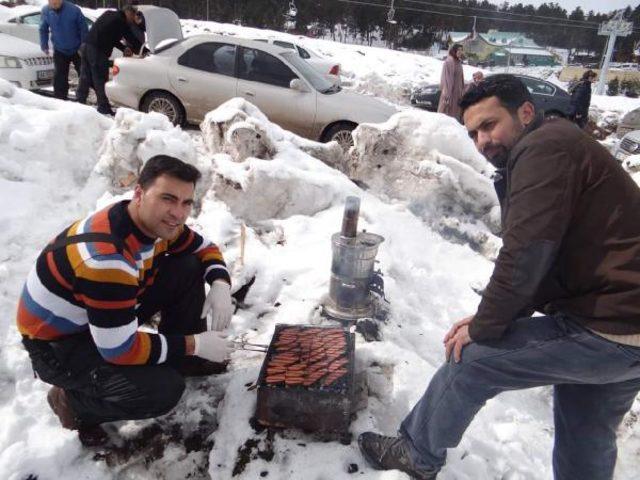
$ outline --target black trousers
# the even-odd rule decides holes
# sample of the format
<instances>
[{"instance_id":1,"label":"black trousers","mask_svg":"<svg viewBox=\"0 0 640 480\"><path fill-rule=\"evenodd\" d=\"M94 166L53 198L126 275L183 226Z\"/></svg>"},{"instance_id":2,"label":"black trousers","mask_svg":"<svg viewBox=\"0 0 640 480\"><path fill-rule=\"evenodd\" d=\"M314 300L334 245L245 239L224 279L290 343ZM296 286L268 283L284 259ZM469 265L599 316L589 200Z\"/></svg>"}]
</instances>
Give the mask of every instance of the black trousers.
<instances>
[{"instance_id":1,"label":"black trousers","mask_svg":"<svg viewBox=\"0 0 640 480\"><path fill-rule=\"evenodd\" d=\"M105 114L113 113L105 89L105 85L108 80L109 74L109 59L106 54L98 49L93 45L85 43L81 46L80 51L82 58L79 83L77 91L77 99L79 103L85 104L87 99L90 88L93 88L96 94L98 106L98 112Z\"/></svg>"},{"instance_id":2,"label":"black trousers","mask_svg":"<svg viewBox=\"0 0 640 480\"><path fill-rule=\"evenodd\" d=\"M54 61L54 96L59 99L68 100L69 83L68 79L69 75L70 65L73 64L76 71L80 76L81 66L81 59L78 52L71 55L68 55L58 51L54 51L53 59Z\"/></svg>"},{"instance_id":3,"label":"black trousers","mask_svg":"<svg viewBox=\"0 0 640 480\"><path fill-rule=\"evenodd\" d=\"M151 418L167 413L177 404L185 387L184 379L174 365L158 365L122 366L108 363L101 357L88 331L57 341L42 341L23 338L23 343L30 356L34 371L44 382L64 388L71 406L80 424L88 426L118 420ZM197 333L206 330L206 320L200 318L205 295L202 265L195 256L190 255L182 257L165 257L154 283L139 299L138 319L142 323L159 311L161 318L159 329L161 333L186 334Z\"/></svg>"}]
</instances>

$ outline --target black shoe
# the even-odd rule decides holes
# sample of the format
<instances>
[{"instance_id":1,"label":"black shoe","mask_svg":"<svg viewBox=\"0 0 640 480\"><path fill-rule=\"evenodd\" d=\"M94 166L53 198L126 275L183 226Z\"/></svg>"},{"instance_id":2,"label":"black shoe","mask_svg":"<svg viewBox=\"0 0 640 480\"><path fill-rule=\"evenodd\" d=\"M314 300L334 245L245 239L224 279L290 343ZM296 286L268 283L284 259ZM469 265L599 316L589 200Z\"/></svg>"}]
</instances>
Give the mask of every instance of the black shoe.
<instances>
[{"instance_id":1,"label":"black shoe","mask_svg":"<svg viewBox=\"0 0 640 480\"><path fill-rule=\"evenodd\" d=\"M407 440L401 436L397 437L390 437L384 436L370 432L365 432L359 436L358 441L359 446L362 453L367 462L376 470L389 470L396 469L408 474L413 480L435 480L439 470L431 469L427 470L416 467L410 455Z\"/></svg>"},{"instance_id":2,"label":"black shoe","mask_svg":"<svg viewBox=\"0 0 640 480\"><path fill-rule=\"evenodd\" d=\"M227 363L218 363L194 356L186 356L181 361L177 368L178 372L184 377L193 377L206 376L224 373L227 371Z\"/></svg>"}]
</instances>

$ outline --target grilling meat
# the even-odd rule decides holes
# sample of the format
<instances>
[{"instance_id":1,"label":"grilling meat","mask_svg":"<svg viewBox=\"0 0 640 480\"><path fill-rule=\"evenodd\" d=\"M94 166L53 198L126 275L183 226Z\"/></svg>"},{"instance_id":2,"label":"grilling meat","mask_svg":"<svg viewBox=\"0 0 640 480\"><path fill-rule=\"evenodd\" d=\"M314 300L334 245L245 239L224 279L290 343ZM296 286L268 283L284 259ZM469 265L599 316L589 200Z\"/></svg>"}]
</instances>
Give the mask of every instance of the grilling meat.
<instances>
[{"instance_id":1,"label":"grilling meat","mask_svg":"<svg viewBox=\"0 0 640 480\"><path fill-rule=\"evenodd\" d=\"M266 383L273 385L283 383L287 386L296 386L301 385L308 387L316 385L320 387L330 386L346 375L348 362L347 351L346 332L339 328L321 328L287 327L281 330L273 341L274 351L267 363Z\"/></svg>"}]
</instances>

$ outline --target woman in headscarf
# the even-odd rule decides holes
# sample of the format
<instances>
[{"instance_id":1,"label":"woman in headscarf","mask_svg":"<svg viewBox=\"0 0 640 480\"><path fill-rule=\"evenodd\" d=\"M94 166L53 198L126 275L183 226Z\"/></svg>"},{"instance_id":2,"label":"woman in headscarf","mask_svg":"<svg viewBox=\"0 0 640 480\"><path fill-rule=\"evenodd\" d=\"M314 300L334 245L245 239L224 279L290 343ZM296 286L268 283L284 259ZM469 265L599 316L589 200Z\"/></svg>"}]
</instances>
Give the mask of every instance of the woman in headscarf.
<instances>
[{"instance_id":1,"label":"woman in headscarf","mask_svg":"<svg viewBox=\"0 0 640 480\"><path fill-rule=\"evenodd\" d=\"M459 120L461 112L460 108L458 104L464 92L464 83L462 63L463 49L461 44L453 44L449 51L449 55L445 61L442 70L440 86L441 94L438 109L438 113L444 113Z\"/></svg>"}]
</instances>

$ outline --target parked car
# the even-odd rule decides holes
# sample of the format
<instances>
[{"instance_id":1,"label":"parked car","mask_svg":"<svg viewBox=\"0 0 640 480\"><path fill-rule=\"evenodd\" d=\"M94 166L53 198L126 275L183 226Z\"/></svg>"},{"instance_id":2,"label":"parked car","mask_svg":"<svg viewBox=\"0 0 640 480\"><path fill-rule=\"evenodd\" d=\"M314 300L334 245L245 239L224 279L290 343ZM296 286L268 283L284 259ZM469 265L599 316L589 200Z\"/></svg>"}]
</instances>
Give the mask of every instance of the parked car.
<instances>
[{"instance_id":1,"label":"parked car","mask_svg":"<svg viewBox=\"0 0 640 480\"><path fill-rule=\"evenodd\" d=\"M546 116L556 116L569 117L571 95L558 86L544 80L524 75L516 74L515 76L522 80L530 91L537 109L544 110ZM436 112L441 94L439 85L430 85L414 90L411 96L411 104L417 107Z\"/></svg>"},{"instance_id":2,"label":"parked car","mask_svg":"<svg viewBox=\"0 0 640 480\"><path fill-rule=\"evenodd\" d=\"M53 61L52 57L44 55L40 50L39 46L27 41L1 33L0 34L0 78L4 79L19 87L26 89L35 90L51 86L53 82L54 70Z\"/></svg>"},{"instance_id":3,"label":"parked car","mask_svg":"<svg viewBox=\"0 0 640 480\"><path fill-rule=\"evenodd\" d=\"M640 108L636 108L623 116L618 125L616 132L616 136L621 139L627 134L635 130L640 130Z\"/></svg>"},{"instance_id":4,"label":"parked car","mask_svg":"<svg viewBox=\"0 0 640 480\"><path fill-rule=\"evenodd\" d=\"M384 122L397 110L374 98L344 91L339 85L331 83L295 52L275 45L252 40L212 34L183 38L178 16L166 8L143 6L147 29L147 46L152 53L144 58L120 58L115 61L113 80L107 83L107 94L112 102L147 112L154 111L163 113L175 124L201 121L208 112L234 97L243 97L255 105L273 121L285 129L311 139L323 141L337 140L345 150L353 142L351 132L361 122Z\"/></svg>"},{"instance_id":5,"label":"parked car","mask_svg":"<svg viewBox=\"0 0 640 480\"><path fill-rule=\"evenodd\" d=\"M270 36L268 39L253 39L256 41L271 44L295 51L301 58L305 60L334 83L340 82L340 63L325 57L307 46L302 46L298 43L294 43L289 41L278 39Z\"/></svg>"},{"instance_id":6,"label":"parked car","mask_svg":"<svg viewBox=\"0 0 640 480\"><path fill-rule=\"evenodd\" d=\"M621 140L618 144L615 150L614 156L618 161L623 162L631 155L635 155L640 154L640 130L634 130L625 134Z\"/></svg>"}]
</instances>

